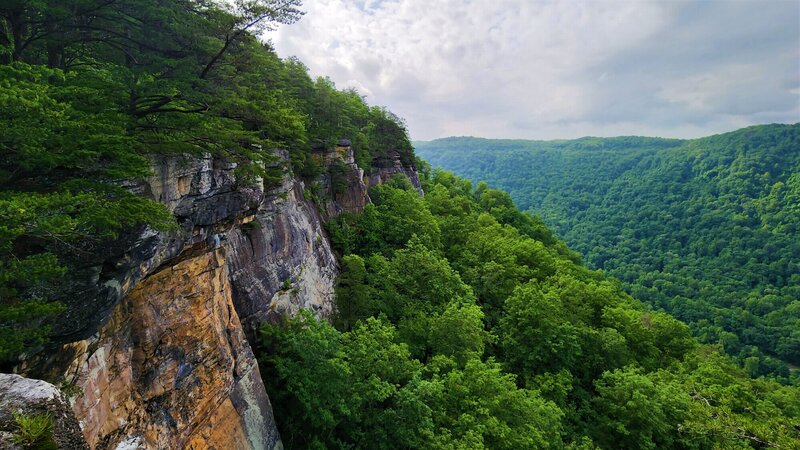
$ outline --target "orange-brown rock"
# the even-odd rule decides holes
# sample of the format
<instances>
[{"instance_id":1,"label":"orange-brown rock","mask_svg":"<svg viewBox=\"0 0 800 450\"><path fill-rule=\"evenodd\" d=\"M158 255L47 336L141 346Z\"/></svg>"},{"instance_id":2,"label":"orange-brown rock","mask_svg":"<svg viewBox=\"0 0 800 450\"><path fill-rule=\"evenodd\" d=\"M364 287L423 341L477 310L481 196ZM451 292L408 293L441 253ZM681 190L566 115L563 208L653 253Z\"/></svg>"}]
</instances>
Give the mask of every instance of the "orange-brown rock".
<instances>
[{"instance_id":1,"label":"orange-brown rock","mask_svg":"<svg viewBox=\"0 0 800 450\"><path fill-rule=\"evenodd\" d=\"M318 206L305 196L305 184L288 173L279 186L238 185L232 165L212 158L161 157L154 160L154 175L127 188L161 202L174 213L180 227L167 233L145 228L82 261L64 290L69 310L57 328L54 336L63 350L26 361L17 370L59 384L63 381L74 385L71 407L91 449L270 449L280 445L275 420L247 337L254 338L260 325L283 314L293 315L301 308L314 310L319 316L330 315L338 266L322 224L323 217L332 217L344 211L360 212L369 201L366 184L380 183L402 171L420 189L415 171L396 162L373 170L369 178L355 163L351 146L345 140L337 149L319 155L326 164L345 165L347 178L344 192L332 193L331 179L322 177L328 203ZM288 152L277 153L288 163Z\"/></svg>"},{"instance_id":2,"label":"orange-brown rock","mask_svg":"<svg viewBox=\"0 0 800 450\"><path fill-rule=\"evenodd\" d=\"M81 354L74 362L70 375L82 393L73 400L73 410L92 449L134 448L153 449L207 448L228 449L257 449L274 447L279 441L271 410L253 354L245 338L231 299L231 291L223 248L204 252L164 268L141 281L117 306L111 318L93 338L70 345Z\"/></svg>"}]
</instances>

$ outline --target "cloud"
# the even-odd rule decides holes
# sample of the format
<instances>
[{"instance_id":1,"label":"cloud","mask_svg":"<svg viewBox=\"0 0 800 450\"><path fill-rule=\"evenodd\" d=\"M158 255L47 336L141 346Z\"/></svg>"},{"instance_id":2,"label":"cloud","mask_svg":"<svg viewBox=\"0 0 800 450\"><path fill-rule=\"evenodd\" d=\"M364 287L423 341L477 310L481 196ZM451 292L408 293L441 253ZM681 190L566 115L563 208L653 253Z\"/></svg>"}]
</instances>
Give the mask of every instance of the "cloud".
<instances>
[{"instance_id":1,"label":"cloud","mask_svg":"<svg viewBox=\"0 0 800 450\"><path fill-rule=\"evenodd\" d=\"M705 135L765 121L800 122L800 4L795 1L624 2L620 1L445 0L433 2L421 0L317 0L307 2L305 18L269 34L281 56L297 56L308 65L313 75L328 75L341 87L355 87L373 103L386 106L407 120L413 139L428 139L450 135L520 138L566 138L587 135L648 134L681 137Z\"/></svg>"}]
</instances>

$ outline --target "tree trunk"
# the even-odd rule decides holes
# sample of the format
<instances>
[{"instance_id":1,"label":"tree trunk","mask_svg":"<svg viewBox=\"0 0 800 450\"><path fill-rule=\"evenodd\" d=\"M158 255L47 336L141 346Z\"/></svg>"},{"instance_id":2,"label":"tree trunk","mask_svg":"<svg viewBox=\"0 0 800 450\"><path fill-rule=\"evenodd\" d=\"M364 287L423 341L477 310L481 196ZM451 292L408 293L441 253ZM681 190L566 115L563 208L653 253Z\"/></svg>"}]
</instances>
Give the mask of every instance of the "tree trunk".
<instances>
[{"instance_id":1,"label":"tree trunk","mask_svg":"<svg viewBox=\"0 0 800 450\"><path fill-rule=\"evenodd\" d=\"M58 27L52 18L45 23L46 39L46 51L48 59L48 66L51 68L57 68L64 69L64 56L65 44L63 36L59 36Z\"/></svg>"},{"instance_id":2,"label":"tree trunk","mask_svg":"<svg viewBox=\"0 0 800 450\"><path fill-rule=\"evenodd\" d=\"M22 11L18 10L13 12L8 18L8 23L10 27L13 40L12 60L17 61L22 60L22 56L25 30L27 27L23 20Z\"/></svg>"},{"instance_id":3,"label":"tree trunk","mask_svg":"<svg viewBox=\"0 0 800 450\"><path fill-rule=\"evenodd\" d=\"M8 29L7 24L5 19L0 19L0 46L4 48L4 50L0 51L0 64L10 64L12 55L11 43L8 36Z\"/></svg>"}]
</instances>

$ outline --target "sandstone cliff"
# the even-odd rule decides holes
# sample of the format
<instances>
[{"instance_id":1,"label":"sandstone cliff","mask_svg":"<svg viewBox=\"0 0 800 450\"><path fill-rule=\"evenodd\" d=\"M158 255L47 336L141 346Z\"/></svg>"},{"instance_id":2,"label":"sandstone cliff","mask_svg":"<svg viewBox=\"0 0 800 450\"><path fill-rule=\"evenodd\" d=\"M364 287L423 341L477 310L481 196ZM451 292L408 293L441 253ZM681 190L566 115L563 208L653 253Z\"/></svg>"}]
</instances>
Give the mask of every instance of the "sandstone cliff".
<instances>
[{"instance_id":1,"label":"sandstone cliff","mask_svg":"<svg viewBox=\"0 0 800 450\"><path fill-rule=\"evenodd\" d=\"M389 151L386 158L374 162L372 170L367 178L366 183L369 188L385 182L397 175L403 175L407 177L420 195L424 195L423 191L416 168L412 166L404 166L401 161L400 153Z\"/></svg>"},{"instance_id":2,"label":"sandstone cliff","mask_svg":"<svg viewBox=\"0 0 800 450\"><path fill-rule=\"evenodd\" d=\"M236 309L241 318L248 337L253 338L257 328L264 321L277 318L284 314L292 315L302 308L315 310L319 316L327 316L332 310L333 290L338 271L337 263L328 239L322 227L322 218L316 205L304 197L305 184L292 176L286 176L280 186L271 190L251 222L244 226L235 228L227 235L226 248L230 257L230 266Z\"/></svg>"},{"instance_id":3,"label":"sandstone cliff","mask_svg":"<svg viewBox=\"0 0 800 450\"><path fill-rule=\"evenodd\" d=\"M369 200L366 188L404 172L421 191L415 170L398 164L374 169L369 177L355 164L350 146L341 146L321 156L326 169L340 163L345 165L344 189L335 190L329 174L316 181L323 196L319 206L304 196L310 187L288 173L278 186L239 185L234 175L235 166L209 157L198 159L164 157L153 160L154 176L128 188L163 203L176 215L180 229L164 233L146 229L83 261L70 290L74 303L57 332L64 346L45 359L33 359L20 366L21 372L70 385L72 410L91 449L231 448L269 449L281 446L272 412L251 346L261 324L305 308L323 316L330 315L338 266L322 224L324 219L345 212L360 212ZM288 154L278 154L288 162Z\"/></svg>"},{"instance_id":4,"label":"sandstone cliff","mask_svg":"<svg viewBox=\"0 0 800 450\"><path fill-rule=\"evenodd\" d=\"M368 192L368 187L365 182L365 171L356 164L353 150L348 141L341 142L332 149L325 148L316 150L312 157L326 170L317 181L324 194L323 214L327 218L334 217L344 212L360 213L369 201Z\"/></svg>"},{"instance_id":5,"label":"sandstone cliff","mask_svg":"<svg viewBox=\"0 0 800 450\"><path fill-rule=\"evenodd\" d=\"M317 180L324 193L324 204L323 213L325 218L334 217L344 212L357 213L361 212L369 201L368 188L384 183L396 175L406 176L420 195L424 195L417 171L413 166L403 166L399 153L390 151L386 157L375 160L367 172L356 164L354 156L354 151L349 141L344 140L332 149L318 149L314 156L317 160L327 171Z\"/></svg>"}]
</instances>

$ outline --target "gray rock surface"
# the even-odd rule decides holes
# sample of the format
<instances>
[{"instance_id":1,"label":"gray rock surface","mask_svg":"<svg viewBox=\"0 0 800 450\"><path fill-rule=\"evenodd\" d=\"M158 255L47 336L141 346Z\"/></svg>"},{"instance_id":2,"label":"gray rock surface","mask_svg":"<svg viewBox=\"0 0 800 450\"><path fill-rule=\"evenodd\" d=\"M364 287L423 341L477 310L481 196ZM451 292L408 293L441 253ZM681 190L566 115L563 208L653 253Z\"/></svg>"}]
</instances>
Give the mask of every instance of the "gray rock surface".
<instances>
[{"instance_id":1,"label":"gray rock surface","mask_svg":"<svg viewBox=\"0 0 800 450\"><path fill-rule=\"evenodd\" d=\"M314 155L325 164L344 164L347 178L344 191L334 192L329 177L321 177L323 204L319 206L304 196L309 187L289 173L278 186L239 185L234 175L235 166L212 158L161 157L153 160L154 176L127 188L161 202L176 215L180 228L164 233L147 228L136 230L107 247L70 262L77 267L64 291L71 313L63 318L56 335L58 348L24 362L18 370L47 380L71 382L78 393L72 400L71 409L79 421L72 420L72 433L79 423L86 441L91 449L221 448L256 449L281 447L273 413L250 345L260 325L306 308L325 318L333 311L333 292L339 269L322 221L345 212L360 212L369 201L367 189L401 172L423 193L414 168L402 166L398 157L385 167L374 168L368 178L355 163L351 146L339 146L332 150L319 149ZM8 431L0 428L0 439L8 439ZM278 153L288 165L287 152Z\"/></svg>"},{"instance_id":2,"label":"gray rock surface","mask_svg":"<svg viewBox=\"0 0 800 450\"><path fill-rule=\"evenodd\" d=\"M44 381L27 378L14 374L0 374L0 448L6 449L21 448L14 444L13 435L19 430L13 413L19 413L29 416L40 414L49 414L53 424L53 438L60 449L81 450L89 448L84 438L78 423L72 413L69 403L63 393L53 385Z\"/></svg>"},{"instance_id":3,"label":"gray rock surface","mask_svg":"<svg viewBox=\"0 0 800 450\"><path fill-rule=\"evenodd\" d=\"M25 362L18 370L57 381L68 380L79 392L71 406L92 449L138 448L273 448L281 445L269 402L253 353L243 331L232 301L230 273L226 257L228 236L254 217L265 204L262 185L238 185L232 173L236 166L208 158L163 157L154 160L154 176L127 188L164 203L175 215L181 228L166 233L144 228L80 262L69 287L72 316L66 317L57 330L61 348Z\"/></svg>"},{"instance_id":4,"label":"gray rock surface","mask_svg":"<svg viewBox=\"0 0 800 450\"><path fill-rule=\"evenodd\" d=\"M408 178L411 183L420 195L425 195L415 167L411 166L404 166L401 161L400 155L395 152L390 152L388 159L384 164L380 164L372 170L367 178L367 187L370 188L379 184L383 184L396 175L401 174Z\"/></svg>"},{"instance_id":5,"label":"gray rock surface","mask_svg":"<svg viewBox=\"0 0 800 450\"><path fill-rule=\"evenodd\" d=\"M285 314L293 315L300 309L311 309L322 317L328 316L333 310L333 291L339 271L336 259L322 225L322 219L316 205L304 198L304 183L287 174L280 186L270 191L252 221L231 231L226 242L228 254L235 306L249 339L254 339L259 326L266 321L273 321Z\"/></svg>"}]
</instances>

